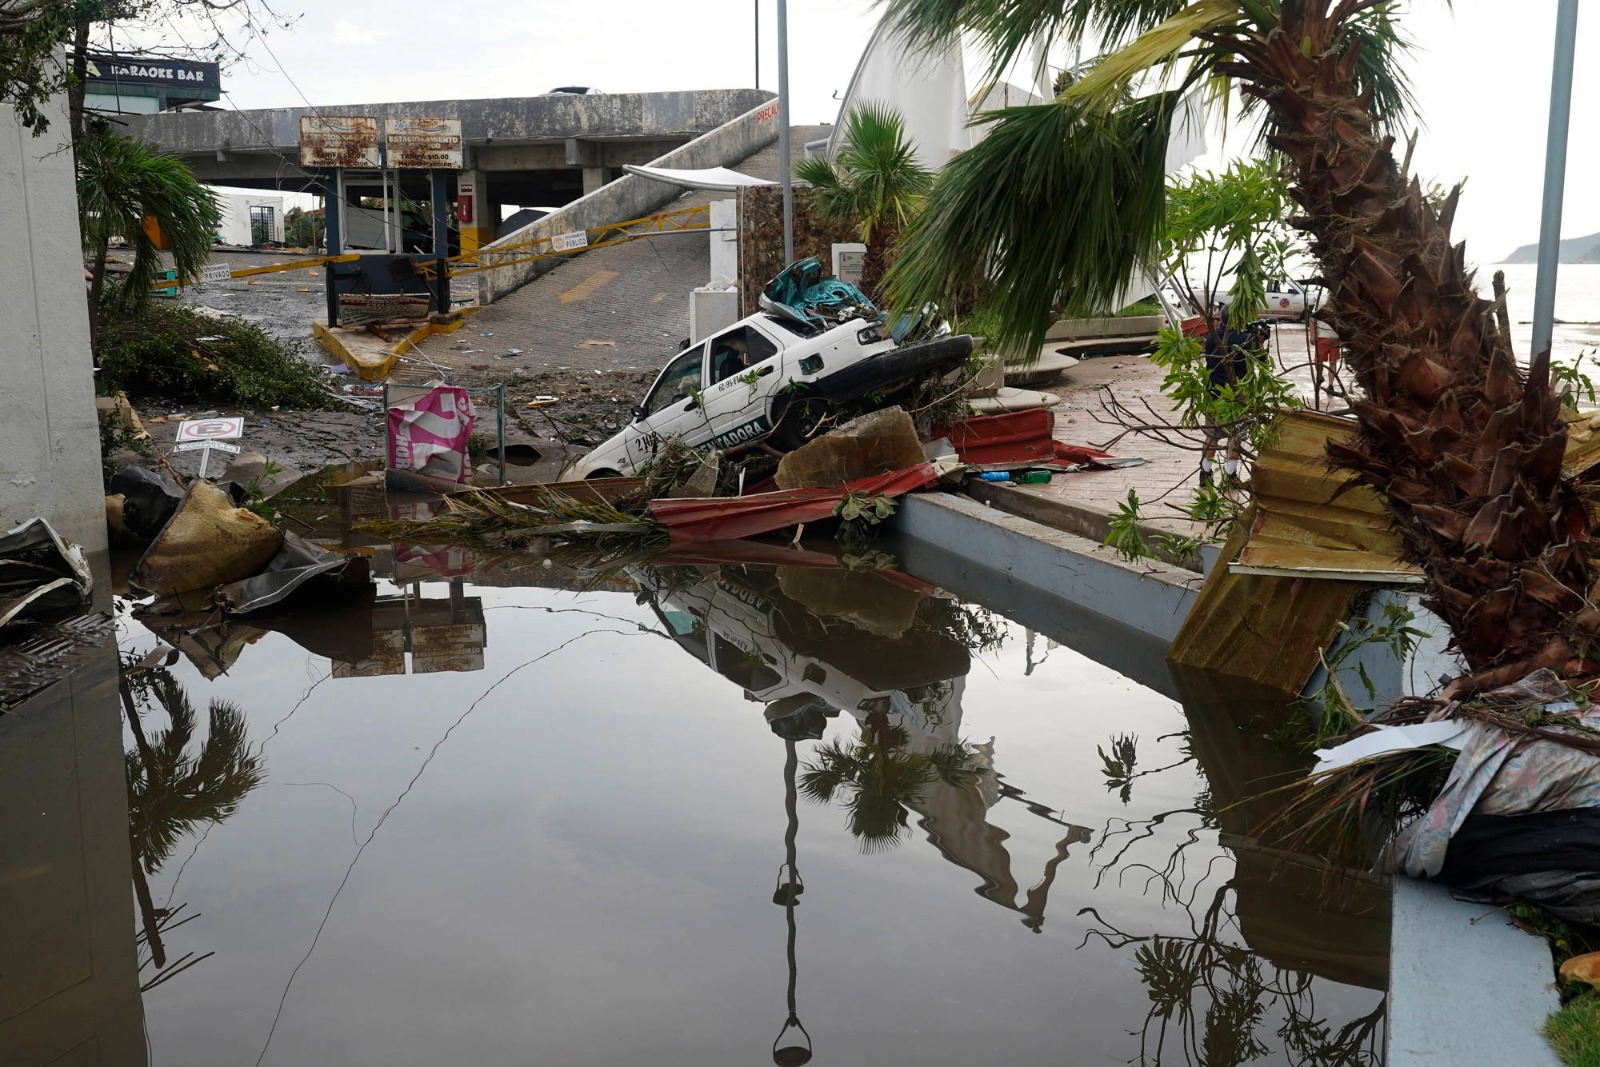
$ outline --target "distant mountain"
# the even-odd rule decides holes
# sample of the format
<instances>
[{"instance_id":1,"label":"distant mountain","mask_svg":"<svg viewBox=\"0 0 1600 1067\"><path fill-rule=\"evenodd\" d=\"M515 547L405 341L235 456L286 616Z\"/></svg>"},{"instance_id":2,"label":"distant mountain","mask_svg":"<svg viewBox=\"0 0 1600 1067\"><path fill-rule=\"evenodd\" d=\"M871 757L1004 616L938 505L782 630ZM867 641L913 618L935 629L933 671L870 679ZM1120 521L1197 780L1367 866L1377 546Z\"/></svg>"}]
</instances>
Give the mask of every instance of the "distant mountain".
<instances>
[{"instance_id":1,"label":"distant mountain","mask_svg":"<svg viewBox=\"0 0 1600 1067\"><path fill-rule=\"evenodd\" d=\"M1600 263L1600 232L1586 236L1567 239L1560 241L1559 263ZM1529 244L1518 248L1504 259L1504 263L1533 263L1537 261L1538 244Z\"/></svg>"}]
</instances>

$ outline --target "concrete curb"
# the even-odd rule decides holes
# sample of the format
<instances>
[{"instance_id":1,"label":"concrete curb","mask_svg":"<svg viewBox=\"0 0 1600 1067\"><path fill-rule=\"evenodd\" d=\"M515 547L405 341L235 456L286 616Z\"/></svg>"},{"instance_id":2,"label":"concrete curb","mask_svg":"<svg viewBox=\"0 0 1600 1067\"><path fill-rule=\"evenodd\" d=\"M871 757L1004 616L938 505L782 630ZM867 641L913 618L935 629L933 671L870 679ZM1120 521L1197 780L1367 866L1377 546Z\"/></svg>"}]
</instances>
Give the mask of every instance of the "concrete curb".
<instances>
[{"instance_id":1,"label":"concrete curb","mask_svg":"<svg viewBox=\"0 0 1600 1067\"><path fill-rule=\"evenodd\" d=\"M1095 612L1167 643L1176 636L1204 580L1200 575L1158 561L1128 564L1093 541L985 506L962 495L931 493L903 497L892 521L895 532L965 556L1059 598L1092 607Z\"/></svg>"},{"instance_id":2,"label":"concrete curb","mask_svg":"<svg viewBox=\"0 0 1600 1067\"><path fill-rule=\"evenodd\" d=\"M1514 927L1498 908L1455 900L1444 886L1397 876L1394 881L1390 964L1389 1029L1386 1056L1387 1067L1511 1067L1559 1067L1559 1060L1539 1032L1548 1015L1560 1007L1547 943Z\"/></svg>"},{"instance_id":3,"label":"concrete curb","mask_svg":"<svg viewBox=\"0 0 1600 1067\"><path fill-rule=\"evenodd\" d=\"M398 342L385 342L364 330L331 328L316 319L311 323L314 339L325 352L344 363L361 379L367 381L381 381L389 374L400 356L414 349L424 340L433 335L454 332L464 327L468 316L482 310L482 305L469 305L455 310L453 321L443 323L425 322L414 329Z\"/></svg>"}]
</instances>

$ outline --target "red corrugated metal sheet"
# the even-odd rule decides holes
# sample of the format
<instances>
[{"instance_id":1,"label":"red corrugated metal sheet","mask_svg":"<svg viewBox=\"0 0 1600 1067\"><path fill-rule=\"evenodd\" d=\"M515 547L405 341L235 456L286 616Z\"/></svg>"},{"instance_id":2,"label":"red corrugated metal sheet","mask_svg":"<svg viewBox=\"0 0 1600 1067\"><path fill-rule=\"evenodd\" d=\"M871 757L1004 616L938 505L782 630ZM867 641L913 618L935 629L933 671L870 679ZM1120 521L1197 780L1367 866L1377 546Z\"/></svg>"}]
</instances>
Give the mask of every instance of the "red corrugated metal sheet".
<instances>
[{"instance_id":1,"label":"red corrugated metal sheet","mask_svg":"<svg viewBox=\"0 0 1600 1067\"><path fill-rule=\"evenodd\" d=\"M939 435L949 438L963 463L980 466L1015 462L1021 464L1049 462L1054 460L1053 435L1055 416L1051 410L1040 408L998 415L971 418L955 423Z\"/></svg>"},{"instance_id":2,"label":"red corrugated metal sheet","mask_svg":"<svg viewBox=\"0 0 1600 1067\"><path fill-rule=\"evenodd\" d=\"M653 500L648 506L652 516L668 528L672 541L690 541L747 538L801 524L830 519L836 506L851 492L860 491L872 496L896 496L935 484L939 477L930 464L925 464L851 482L839 487L788 490L725 498L686 498Z\"/></svg>"}]
</instances>

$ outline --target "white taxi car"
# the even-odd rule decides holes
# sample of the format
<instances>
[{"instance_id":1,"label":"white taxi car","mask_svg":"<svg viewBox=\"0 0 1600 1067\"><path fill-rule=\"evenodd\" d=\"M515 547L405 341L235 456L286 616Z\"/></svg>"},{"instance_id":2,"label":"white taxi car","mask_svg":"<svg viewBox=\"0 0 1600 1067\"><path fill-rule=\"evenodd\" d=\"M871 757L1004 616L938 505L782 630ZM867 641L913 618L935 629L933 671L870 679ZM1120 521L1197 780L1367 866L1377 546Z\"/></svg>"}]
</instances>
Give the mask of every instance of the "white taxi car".
<instances>
[{"instance_id":1,"label":"white taxi car","mask_svg":"<svg viewBox=\"0 0 1600 1067\"><path fill-rule=\"evenodd\" d=\"M691 447L733 452L766 445L780 452L794 449L814 435L826 417L872 393L890 403L894 394L925 375L948 373L972 353L973 339L966 335L950 335L898 346L881 322L853 317L835 325L810 325L765 312L747 317L732 326L679 352L661 371L626 427L565 469L564 480L632 474L652 460L667 440L675 438Z\"/></svg>"}]
</instances>

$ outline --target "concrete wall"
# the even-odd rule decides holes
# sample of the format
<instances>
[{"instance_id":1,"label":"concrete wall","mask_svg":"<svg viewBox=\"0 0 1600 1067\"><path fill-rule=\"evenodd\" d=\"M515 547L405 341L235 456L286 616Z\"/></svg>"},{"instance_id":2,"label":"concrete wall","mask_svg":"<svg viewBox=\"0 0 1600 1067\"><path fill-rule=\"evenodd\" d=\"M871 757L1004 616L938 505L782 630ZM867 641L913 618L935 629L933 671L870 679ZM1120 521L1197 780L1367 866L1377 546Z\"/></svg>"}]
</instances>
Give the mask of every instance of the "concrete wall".
<instances>
[{"instance_id":1,"label":"concrete wall","mask_svg":"<svg viewBox=\"0 0 1600 1067\"><path fill-rule=\"evenodd\" d=\"M0 1060L11 1067L146 1063L128 828L128 797L123 754L116 648L108 639L68 675L0 717L0 938L6 964L0 970Z\"/></svg>"},{"instance_id":2,"label":"concrete wall","mask_svg":"<svg viewBox=\"0 0 1600 1067\"><path fill-rule=\"evenodd\" d=\"M649 215L682 195L682 187L627 174L551 214L491 244L489 248L525 242L561 233L597 227ZM655 167L693 169L726 166L743 160L778 137L777 108L764 104L651 162ZM486 304L519 287L565 260L543 259L505 267L480 274L480 300Z\"/></svg>"},{"instance_id":3,"label":"concrete wall","mask_svg":"<svg viewBox=\"0 0 1600 1067\"><path fill-rule=\"evenodd\" d=\"M36 138L22 128L8 108L0 108L0 279L0 364L5 370L5 388L0 395L0 529L7 529L33 516L44 516L65 536L93 554L103 552L106 544L104 504L74 172L64 97L52 104L50 130Z\"/></svg>"}]
</instances>

